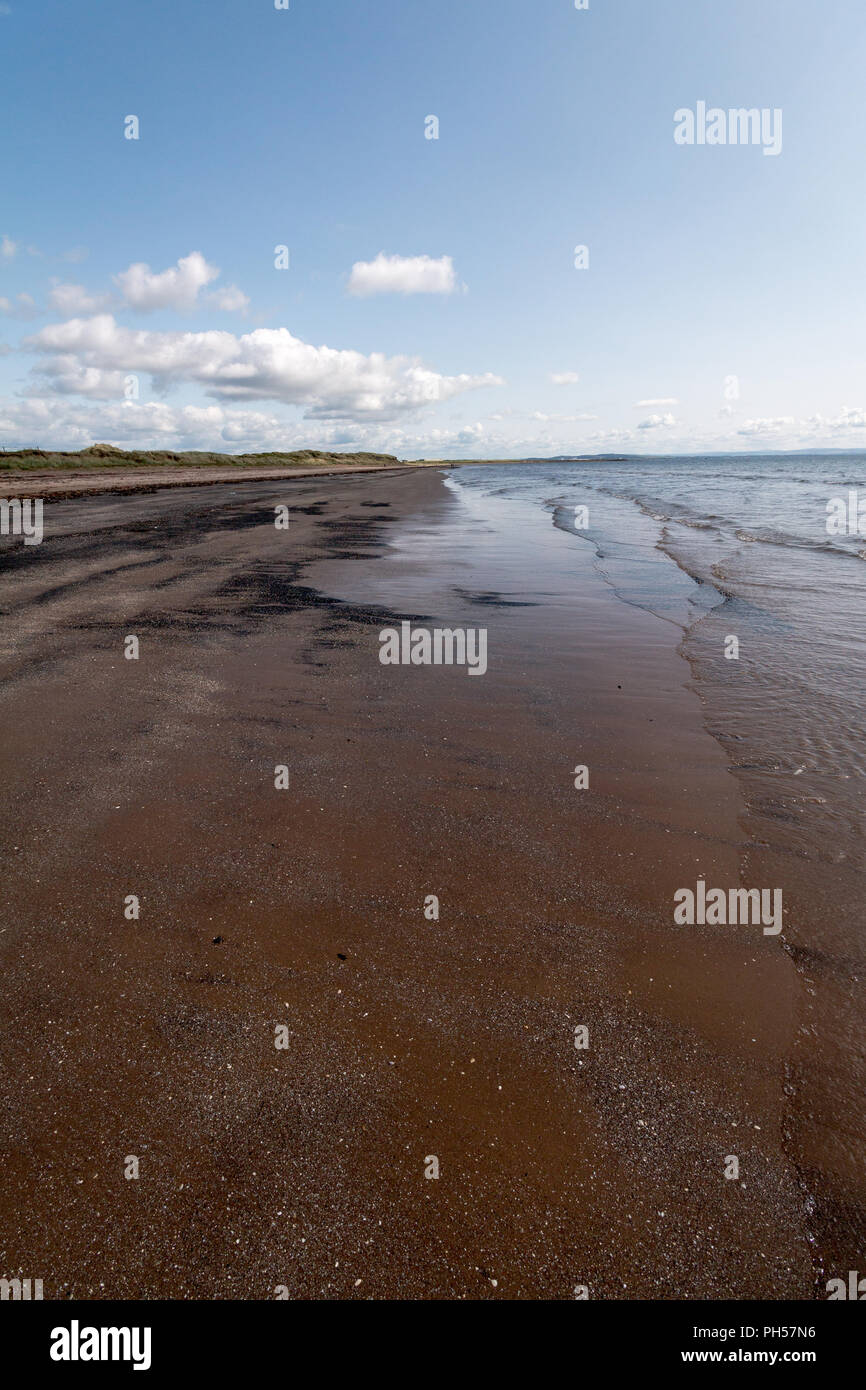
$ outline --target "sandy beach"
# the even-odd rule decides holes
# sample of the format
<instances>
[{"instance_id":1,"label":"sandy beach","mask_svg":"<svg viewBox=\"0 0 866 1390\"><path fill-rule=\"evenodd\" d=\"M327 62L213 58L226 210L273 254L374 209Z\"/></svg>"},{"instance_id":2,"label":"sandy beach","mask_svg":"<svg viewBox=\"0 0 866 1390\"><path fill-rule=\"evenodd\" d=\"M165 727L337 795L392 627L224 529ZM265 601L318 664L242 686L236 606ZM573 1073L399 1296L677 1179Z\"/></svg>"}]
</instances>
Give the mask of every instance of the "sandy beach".
<instances>
[{"instance_id":1,"label":"sandy beach","mask_svg":"<svg viewBox=\"0 0 866 1390\"><path fill-rule=\"evenodd\" d=\"M46 1298L268 1299L282 1286L296 1299L573 1299L581 1286L595 1299L819 1298L828 1267L850 1268L852 1224L827 1225L817 1249L787 1139L792 1117L785 1071L796 1043L805 986L790 953L760 932L672 925L672 896L683 883L741 881L744 800L721 743L709 733L675 624L619 601L574 538L541 521L524 536L534 569L520 577L490 511L467 520L439 469L252 481L49 502L43 546L3 543L2 614L3 783L0 948L3 976L1 1265L43 1279ZM456 667L385 667L378 660L380 630L405 621L486 628L490 666L481 680ZM139 637L139 660L124 659L126 635ZM740 1157L740 1181L723 1177L730 1154ZM274 528L275 506L289 506L289 529ZM289 768L289 789L275 789L274 767ZM128 894L140 900L139 920L123 916ZM589 788L575 788L575 766L589 767ZM424 915L429 894L439 898L438 921Z\"/></svg>"},{"instance_id":2,"label":"sandy beach","mask_svg":"<svg viewBox=\"0 0 866 1390\"><path fill-rule=\"evenodd\" d=\"M345 467L337 465L326 468L281 467L240 469L227 467L186 467L87 469L81 468L12 470L1 475L0 487L6 498L70 498L97 495L107 491L114 493L148 493L171 487L209 486L219 483L235 484L239 481L271 481L310 476L337 476L348 473L390 471L387 466L353 464Z\"/></svg>"}]
</instances>

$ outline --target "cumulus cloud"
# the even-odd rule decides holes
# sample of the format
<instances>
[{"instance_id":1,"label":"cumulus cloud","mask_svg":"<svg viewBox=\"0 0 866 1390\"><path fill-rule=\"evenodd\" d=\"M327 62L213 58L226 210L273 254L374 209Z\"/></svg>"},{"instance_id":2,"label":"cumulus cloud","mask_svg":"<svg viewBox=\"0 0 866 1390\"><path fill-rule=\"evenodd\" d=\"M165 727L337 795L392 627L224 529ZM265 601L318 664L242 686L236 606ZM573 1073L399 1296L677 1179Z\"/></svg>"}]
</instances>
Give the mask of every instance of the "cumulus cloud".
<instances>
[{"instance_id":1,"label":"cumulus cloud","mask_svg":"<svg viewBox=\"0 0 866 1390\"><path fill-rule=\"evenodd\" d=\"M180 258L175 266L160 272L153 272L148 264L141 262L130 265L127 270L113 277L120 289L128 306L143 312L167 308L185 311L195 308L200 291L220 275L219 268L209 264L200 252L194 251L188 256Z\"/></svg>"},{"instance_id":2,"label":"cumulus cloud","mask_svg":"<svg viewBox=\"0 0 866 1390\"><path fill-rule=\"evenodd\" d=\"M179 382L198 383L215 399L275 400L306 407L308 418L389 418L449 399L468 390L504 384L494 374L442 376L415 359L312 346L296 338L286 329L259 329L239 337L222 329L202 332L153 332L122 327L109 313L50 325L25 341L26 349L49 356L41 372L48 378L68 377L73 364L104 373L147 372L161 391Z\"/></svg>"},{"instance_id":3,"label":"cumulus cloud","mask_svg":"<svg viewBox=\"0 0 866 1390\"><path fill-rule=\"evenodd\" d=\"M101 404L54 398L0 399L0 438L6 447L19 447L37 442L44 447L82 448L99 439L119 447L209 449L229 453L276 449L314 448L344 450L371 450L393 453L403 457L442 456L450 452L465 456L471 453L482 457L493 449L500 454L508 451L502 436L492 436L481 422L450 429L438 427L417 431L375 422L358 423L298 422L276 412L228 408L217 404L175 407L158 401Z\"/></svg>"},{"instance_id":4,"label":"cumulus cloud","mask_svg":"<svg viewBox=\"0 0 866 1390\"><path fill-rule=\"evenodd\" d=\"M105 294L92 294L80 285L68 283L59 283L54 285L49 294L49 302L51 307L66 315L92 314L105 307L110 300L110 296Z\"/></svg>"},{"instance_id":5,"label":"cumulus cloud","mask_svg":"<svg viewBox=\"0 0 866 1390\"><path fill-rule=\"evenodd\" d=\"M444 256L437 260L425 255L413 257L389 256L381 252L373 262L357 262L353 265L348 286L350 294L362 297L385 293L412 294L453 294L458 287L452 257Z\"/></svg>"},{"instance_id":6,"label":"cumulus cloud","mask_svg":"<svg viewBox=\"0 0 866 1390\"><path fill-rule=\"evenodd\" d=\"M654 414L639 423L637 428L643 430L673 427L676 423L675 417L669 411L663 415Z\"/></svg>"},{"instance_id":7,"label":"cumulus cloud","mask_svg":"<svg viewBox=\"0 0 866 1390\"><path fill-rule=\"evenodd\" d=\"M107 405L83 406L77 402L37 399L0 401L0 437L11 447L32 443L36 438L44 446L81 448L98 439L118 446L212 448L230 452L266 442L290 448L310 439L307 429L300 441L291 426L277 415L262 412L225 409L218 405L172 407L162 402L125 402Z\"/></svg>"},{"instance_id":8,"label":"cumulus cloud","mask_svg":"<svg viewBox=\"0 0 866 1390\"><path fill-rule=\"evenodd\" d=\"M17 243L10 239L7 235L3 235L0 241L0 255L5 259L11 259L16 253L17 249Z\"/></svg>"},{"instance_id":9,"label":"cumulus cloud","mask_svg":"<svg viewBox=\"0 0 866 1390\"><path fill-rule=\"evenodd\" d=\"M554 385L561 386L573 385L579 382L579 374L572 371L565 371L567 372L552 373L550 379Z\"/></svg>"},{"instance_id":10,"label":"cumulus cloud","mask_svg":"<svg viewBox=\"0 0 866 1390\"><path fill-rule=\"evenodd\" d=\"M821 416L817 417L817 421L827 425L834 430L857 429L866 427L866 411L862 408L852 408L843 406L839 415L827 421L822 421Z\"/></svg>"},{"instance_id":11,"label":"cumulus cloud","mask_svg":"<svg viewBox=\"0 0 866 1390\"><path fill-rule=\"evenodd\" d=\"M739 434L760 437L772 436L780 434L790 429L795 423L794 417L776 417L746 420L738 432Z\"/></svg>"},{"instance_id":12,"label":"cumulus cloud","mask_svg":"<svg viewBox=\"0 0 866 1390\"><path fill-rule=\"evenodd\" d=\"M246 313L250 303L249 297L234 284L211 292L208 296L208 302L217 309L226 312L233 312Z\"/></svg>"},{"instance_id":13,"label":"cumulus cloud","mask_svg":"<svg viewBox=\"0 0 866 1390\"><path fill-rule=\"evenodd\" d=\"M97 400L121 400L126 393L125 387L130 375L120 370L108 371L95 367L83 365L74 355L58 355L47 362L37 378L39 384L27 393L31 396L57 395L86 397Z\"/></svg>"},{"instance_id":14,"label":"cumulus cloud","mask_svg":"<svg viewBox=\"0 0 866 1390\"><path fill-rule=\"evenodd\" d=\"M590 442L601 444L620 444L632 441L633 437L631 430L618 427L595 431L588 437Z\"/></svg>"},{"instance_id":15,"label":"cumulus cloud","mask_svg":"<svg viewBox=\"0 0 866 1390\"><path fill-rule=\"evenodd\" d=\"M230 453L275 449L313 448L388 452L405 458L430 457L528 457L553 447L564 452L561 442L535 434L518 437L496 432L488 420L419 425L409 416L396 422L364 421L345 422L300 420L282 407L259 410L216 404L174 406L162 401L87 401L57 396L0 400L0 439L5 447L29 446L82 448L98 439L121 447L207 449Z\"/></svg>"},{"instance_id":16,"label":"cumulus cloud","mask_svg":"<svg viewBox=\"0 0 866 1390\"><path fill-rule=\"evenodd\" d=\"M124 306L144 313L167 308L182 312L188 312L202 305L224 312L246 313L250 303L249 297L235 284L219 287L202 298L200 292L220 276L219 268L209 263L200 252L194 251L189 256L180 258L175 266L160 272L153 272L147 263L134 263L113 278L122 293ZM91 312L106 307L110 297L105 296L89 310L82 306L77 312ZM76 312L73 305L69 312Z\"/></svg>"}]
</instances>

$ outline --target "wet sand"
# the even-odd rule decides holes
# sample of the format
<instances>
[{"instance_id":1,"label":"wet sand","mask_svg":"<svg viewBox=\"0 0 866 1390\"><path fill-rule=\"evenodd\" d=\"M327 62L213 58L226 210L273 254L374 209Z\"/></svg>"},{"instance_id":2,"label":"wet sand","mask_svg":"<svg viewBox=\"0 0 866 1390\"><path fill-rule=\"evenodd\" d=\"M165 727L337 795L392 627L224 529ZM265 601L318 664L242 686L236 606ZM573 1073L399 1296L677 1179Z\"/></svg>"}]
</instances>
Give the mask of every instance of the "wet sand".
<instances>
[{"instance_id":1,"label":"wet sand","mask_svg":"<svg viewBox=\"0 0 866 1390\"><path fill-rule=\"evenodd\" d=\"M171 487L210 486L214 484L277 480L311 476L329 477L358 472L399 471L394 466L380 465L348 464L317 468L283 467L260 468L184 466L90 468L10 470L0 471L0 490L6 498L77 498L106 492L125 493L147 493ZM413 467L427 466L416 463Z\"/></svg>"},{"instance_id":2,"label":"wet sand","mask_svg":"<svg viewBox=\"0 0 866 1390\"><path fill-rule=\"evenodd\" d=\"M524 585L496 555L493 522L460 572L439 574L435 554L391 545L407 524L436 541L460 523L438 469L85 498L49 509L41 548L3 542L2 606L3 865L0 952L3 973L0 1274L42 1278L49 1298L270 1298L281 1285L295 1298L572 1298L580 1285L594 1298L810 1298L824 1295L800 1183L785 1148L790 1106L785 1070L795 1044L804 988L789 954L757 928L674 927L671 908L677 887L740 883L743 801L721 745L708 733L675 625L617 601L576 541L550 527ZM489 671L381 666L378 631L400 619L488 628ZM372 602L385 566L404 603ZM829 1254L858 1268L843 1229ZM290 505L290 530L274 530L273 506ZM274 790L274 765L290 767L290 790ZM141 920L124 920L125 895L140 897ZM140 637L140 660L123 660L126 634ZM590 766L590 789L573 788L574 765ZM726 1155L740 1157L740 1181L724 1179ZM426 895L440 897L440 920L424 918ZM574 1049L575 1026L589 1027L589 1050ZM289 1048L275 1049L275 1025L287 1025ZM124 1179L128 1155L139 1157L140 1178ZM432 1154L441 1177L424 1178Z\"/></svg>"}]
</instances>

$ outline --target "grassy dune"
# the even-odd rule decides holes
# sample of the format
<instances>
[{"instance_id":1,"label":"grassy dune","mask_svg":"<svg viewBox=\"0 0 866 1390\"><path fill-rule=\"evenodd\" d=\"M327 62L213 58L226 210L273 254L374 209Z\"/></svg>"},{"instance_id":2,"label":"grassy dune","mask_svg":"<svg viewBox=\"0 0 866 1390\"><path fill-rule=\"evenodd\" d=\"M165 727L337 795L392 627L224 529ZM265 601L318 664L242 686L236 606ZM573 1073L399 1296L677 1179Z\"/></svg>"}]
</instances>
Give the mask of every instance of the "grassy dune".
<instances>
[{"instance_id":1,"label":"grassy dune","mask_svg":"<svg viewBox=\"0 0 866 1390\"><path fill-rule=\"evenodd\" d=\"M56 452L33 449L14 451L0 451L0 471L55 470L161 468L230 467L239 469L286 468L297 467L308 468L359 465L398 466L402 462L395 456L372 453L331 453L314 450L233 455L195 451L190 452L121 450L106 444L95 444L79 452Z\"/></svg>"}]
</instances>

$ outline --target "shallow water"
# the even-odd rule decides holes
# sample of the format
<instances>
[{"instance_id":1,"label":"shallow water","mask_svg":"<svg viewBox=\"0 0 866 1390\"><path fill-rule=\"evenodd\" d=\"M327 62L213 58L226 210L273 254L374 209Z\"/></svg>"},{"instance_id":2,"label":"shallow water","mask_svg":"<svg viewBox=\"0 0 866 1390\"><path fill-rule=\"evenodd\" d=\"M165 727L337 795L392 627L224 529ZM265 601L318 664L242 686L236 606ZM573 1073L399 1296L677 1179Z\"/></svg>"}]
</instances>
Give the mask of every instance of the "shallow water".
<instances>
[{"instance_id":1,"label":"shallow water","mask_svg":"<svg viewBox=\"0 0 866 1390\"><path fill-rule=\"evenodd\" d=\"M827 502L857 488L866 499L866 459L861 454L805 457L651 458L605 463L535 463L502 467L465 467L450 473L449 484L458 493L493 507L507 497L549 514L552 523L594 549L596 566L620 598L682 625L685 654L693 664L715 733L721 734L743 775L759 768L774 775L773 806L766 808L778 827L781 812L813 808L798 836L794 819L787 826L800 852L863 866L861 791L866 765L866 735L862 707L866 675L866 537L827 534ZM575 531L575 507L589 507L589 527ZM725 638L738 637L739 659L725 659Z\"/></svg>"}]
</instances>

